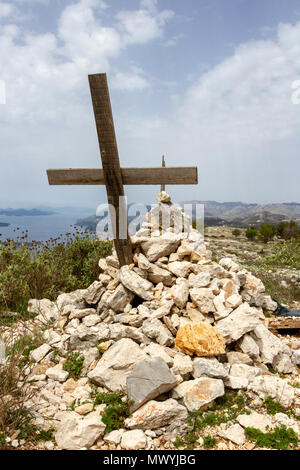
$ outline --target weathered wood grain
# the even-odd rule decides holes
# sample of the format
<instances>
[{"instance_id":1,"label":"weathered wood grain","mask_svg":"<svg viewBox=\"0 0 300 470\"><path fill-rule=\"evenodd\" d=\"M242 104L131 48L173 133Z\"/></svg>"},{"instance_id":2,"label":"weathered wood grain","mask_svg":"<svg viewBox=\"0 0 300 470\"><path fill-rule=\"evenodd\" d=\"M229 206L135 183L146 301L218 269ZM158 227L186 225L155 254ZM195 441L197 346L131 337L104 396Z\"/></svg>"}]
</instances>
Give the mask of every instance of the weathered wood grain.
<instances>
[{"instance_id":1,"label":"weathered wood grain","mask_svg":"<svg viewBox=\"0 0 300 470\"><path fill-rule=\"evenodd\" d=\"M124 195L124 190L118 152L111 105L106 74L94 74L89 76L89 81L99 145L101 156L104 180L106 187L109 206L113 206L114 210L110 210L112 223L114 230L114 242L120 265L126 265L132 263L132 250L130 238L128 234L127 217L127 210Z\"/></svg>"},{"instance_id":2,"label":"weathered wood grain","mask_svg":"<svg viewBox=\"0 0 300 470\"><path fill-rule=\"evenodd\" d=\"M151 168L122 168L121 171L122 180L124 185L171 185L184 184L186 185L198 183L197 174L197 167L153 167ZM79 169L51 169L47 170L48 180L50 185L105 185L104 172L102 169Z\"/></svg>"}]
</instances>

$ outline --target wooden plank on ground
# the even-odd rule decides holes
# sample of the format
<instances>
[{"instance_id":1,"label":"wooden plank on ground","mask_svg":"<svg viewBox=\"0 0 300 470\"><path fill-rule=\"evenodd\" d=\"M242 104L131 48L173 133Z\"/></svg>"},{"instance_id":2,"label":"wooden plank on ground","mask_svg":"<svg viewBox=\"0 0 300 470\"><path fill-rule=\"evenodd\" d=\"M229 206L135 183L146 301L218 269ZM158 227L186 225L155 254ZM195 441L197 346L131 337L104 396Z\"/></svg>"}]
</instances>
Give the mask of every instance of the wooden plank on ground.
<instances>
[{"instance_id":1,"label":"wooden plank on ground","mask_svg":"<svg viewBox=\"0 0 300 470\"><path fill-rule=\"evenodd\" d=\"M279 330L288 329L286 330L293 329L300 329L300 318L296 317L279 317L275 318L272 318L268 320L268 328L271 330Z\"/></svg>"},{"instance_id":2,"label":"wooden plank on ground","mask_svg":"<svg viewBox=\"0 0 300 470\"><path fill-rule=\"evenodd\" d=\"M124 185L173 185L182 184L186 185L193 184L197 184L197 167L169 167L165 168L161 167L154 167L150 168L122 168L121 170L122 180ZM47 170L48 180L50 185L105 185L104 174L102 169L79 169L51 169Z\"/></svg>"}]
</instances>

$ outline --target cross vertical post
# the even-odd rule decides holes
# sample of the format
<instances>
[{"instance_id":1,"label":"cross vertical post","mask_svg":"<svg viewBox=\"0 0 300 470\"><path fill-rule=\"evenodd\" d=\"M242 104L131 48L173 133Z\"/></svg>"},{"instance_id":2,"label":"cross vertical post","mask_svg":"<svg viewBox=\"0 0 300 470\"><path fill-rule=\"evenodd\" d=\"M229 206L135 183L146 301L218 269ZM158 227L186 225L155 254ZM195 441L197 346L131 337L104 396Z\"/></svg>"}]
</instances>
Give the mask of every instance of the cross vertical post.
<instances>
[{"instance_id":1,"label":"cross vertical post","mask_svg":"<svg viewBox=\"0 0 300 470\"><path fill-rule=\"evenodd\" d=\"M89 76L89 82L94 112L99 145L100 149L104 180L106 187L111 219L114 232L114 242L120 265L129 265L132 261L132 250L130 238L128 232L127 211L122 176L116 139L112 111L107 80L106 74L94 74ZM126 238L120 238L120 234L126 235Z\"/></svg>"},{"instance_id":2,"label":"cross vertical post","mask_svg":"<svg viewBox=\"0 0 300 470\"><path fill-rule=\"evenodd\" d=\"M163 167L167 166L165 164L165 157L163 154L162 159L162 167ZM165 191L165 184L161 184L161 191Z\"/></svg>"}]
</instances>

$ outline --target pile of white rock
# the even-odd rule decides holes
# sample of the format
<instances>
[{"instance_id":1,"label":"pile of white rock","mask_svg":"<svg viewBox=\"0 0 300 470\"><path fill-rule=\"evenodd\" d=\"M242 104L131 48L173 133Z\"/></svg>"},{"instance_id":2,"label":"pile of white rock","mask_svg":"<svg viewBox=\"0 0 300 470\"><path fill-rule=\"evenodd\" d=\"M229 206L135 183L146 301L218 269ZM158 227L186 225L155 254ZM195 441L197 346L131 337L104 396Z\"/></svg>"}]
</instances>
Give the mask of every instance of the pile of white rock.
<instances>
[{"instance_id":1,"label":"pile of white rock","mask_svg":"<svg viewBox=\"0 0 300 470\"><path fill-rule=\"evenodd\" d=\"M29 379L35 393L29 404L34 411L36 424L56 428L55 440L59 449L79 449L107 443L123 449L153 448L155 438L162 435L171 440L188 429L188 412L208 408L215 399L224 395L225 389L250 391L257 397L270 396L288 408L296 400L295 389L284 380L270 373L268 366L284 374L295 373L295 360L291 349L268 330L265 314L274 312L277 305L265 292L263 283L229 258L214 262L201 234L192 228L188 219L179 208L172 204L168 195L164 191L158 195L159 202L147 215L147 220L132 239L134 250L134 264L120 267L115 254L99 261L100 276L89 288L59 295L56 302L32 299L29 303L29 312L38 314L35 320L47 325L43 335L45 343L30 354L34 363ZM90 397L91 391L96 385L99 392L121 392L133 403L131 416L124 422L124 429L106 433L101 417L106 405L94 406ZM80 380L73 380L63 366L69 351L78 351L84 358ZM178 230L178 220L183 222L184 231ZM167 217L169 221L167 231L162 228Z\"/></svg>"}]
</instances>

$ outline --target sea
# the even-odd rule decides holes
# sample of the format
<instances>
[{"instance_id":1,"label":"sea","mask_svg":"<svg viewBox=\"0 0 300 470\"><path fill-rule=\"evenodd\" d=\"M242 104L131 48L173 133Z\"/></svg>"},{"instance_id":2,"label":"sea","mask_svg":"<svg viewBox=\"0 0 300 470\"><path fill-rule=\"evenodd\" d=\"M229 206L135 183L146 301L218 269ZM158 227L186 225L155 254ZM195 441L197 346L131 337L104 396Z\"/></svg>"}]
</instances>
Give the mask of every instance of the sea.
<instances>
[{"instance_id":1,"label":"sea","mask_svg":"<svg viewBox=\"0 0 300 470\"><path fill-rule=\"evenodd\" d=\"M0 241L4 242L8 238L18 242L18 236L23 235L22 232L28 231L28 241L46 241L52 238L60 237L73 230L71 226L74 226L77 220L82 217L82 214L67 214L57 213L57 214L38 216L0 216L0 222L9 223L10 225L6 227L0 225Z\"/></svg>"}]
</instances>

